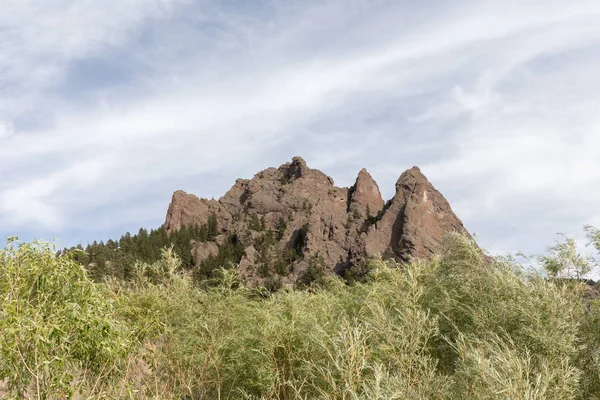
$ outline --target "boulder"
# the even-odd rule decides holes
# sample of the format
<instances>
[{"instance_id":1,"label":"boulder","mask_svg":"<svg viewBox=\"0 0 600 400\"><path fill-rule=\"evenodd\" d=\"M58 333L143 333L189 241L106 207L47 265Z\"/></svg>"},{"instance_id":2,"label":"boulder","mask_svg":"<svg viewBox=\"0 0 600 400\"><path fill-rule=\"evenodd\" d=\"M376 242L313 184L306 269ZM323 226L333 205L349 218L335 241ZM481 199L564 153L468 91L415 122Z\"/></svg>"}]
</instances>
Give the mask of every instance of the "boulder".
<instances>
[{"instance_id":1,"label":"boulder","mask_svg":"<svg viewBox=\"0 0 600 400\"><path fill-rule=\"evenodd\" d=\"M191 243L191 251L194 262L197 265L212 256L215 257L219 254L219 246L214 242L199 242L192 240Z\"/></svg>"}]
</instances>

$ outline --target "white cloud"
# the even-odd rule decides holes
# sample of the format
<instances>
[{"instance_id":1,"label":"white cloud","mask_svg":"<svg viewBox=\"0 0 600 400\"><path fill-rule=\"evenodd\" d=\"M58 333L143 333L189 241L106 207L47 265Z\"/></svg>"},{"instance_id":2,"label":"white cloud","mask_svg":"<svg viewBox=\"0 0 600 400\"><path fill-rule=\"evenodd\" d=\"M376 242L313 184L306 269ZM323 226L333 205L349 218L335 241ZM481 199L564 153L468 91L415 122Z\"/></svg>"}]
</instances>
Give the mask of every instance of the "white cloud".
<instances>
[{"instance_id":1,"label":"white cloud","mask_svg":"<svg viewBox=\"0 0 600 400\"><path fill-rule=\"evenodd\" d=\"M13 135L14 133L14 129L13 125L11 121L0 120L0 139L9 137Z\"/></svg>"},{"instance_id":2,"label":"white cloud","mask_svg":"<svg viewBox=\"0 0 600 400\"><path fill-rule=\"evenodd\" d=\"M0 94L0 174L9 177L0 184L0 216L11 230L32 230L36 223L51 228L69 229L77 216L89 214L90 224L99 223L90 210L115 203L117 198L136 197L153 186L176 180L202 195L218 196L220 188L202 188L201 176L211 173L227 178L242 171L248 176L268 162L281 162L297 152L342 183L352 182L358 163L375 172L383 192L389 195L402 168L418 164L451 200L468 226L485 231L485 242L512 249L521 241L531 244L531 229L509 226L509 220L530 211L527 224L548 230L543 211L550 213L552 230L569 220L600 220L592 206L598 203L598 121L596 117L600 82L596 79L600 50L583 51L600 43L600 5L595 2L481 2L473 4L446 2L431 10L416 3L327 1L318 3L264 2L244 11L227 9L223 3L144 0L92 2L9 0L8 12L0 14L0 87L8 88ZM88 91L73 85L71 74L79 61L97 59L127 68L134 78ZM512 232L514 240L508 242L493 231ZM542 61L546 57L562 64L554 69ZM577 204L576 212L557 209L567 204ZM592 61L568 61L585 53ZM139 206L150 214L154 208Z\"/></svg>"},{"instance_id":3,"label":"white cloud","mask_svg":"<svg viewBox=\"0 0 600 400\"><path fill-rule=\"evenodd\" d=\"M9 223L17 224L41 224L43 228L63 228L63 212L68 211L59 209L54 202L58 200L54 195L60 191L71 192L85 190L87 195L95 189L94 185L98 178L106 171L104 166L111 161L105 159L75 164L64 170L46 175L41 178L22 183L4 191L0 195L0 208L4 213ZM77 204L77 199L71 199L70 204Z\"/></svg>"}]
</instances>

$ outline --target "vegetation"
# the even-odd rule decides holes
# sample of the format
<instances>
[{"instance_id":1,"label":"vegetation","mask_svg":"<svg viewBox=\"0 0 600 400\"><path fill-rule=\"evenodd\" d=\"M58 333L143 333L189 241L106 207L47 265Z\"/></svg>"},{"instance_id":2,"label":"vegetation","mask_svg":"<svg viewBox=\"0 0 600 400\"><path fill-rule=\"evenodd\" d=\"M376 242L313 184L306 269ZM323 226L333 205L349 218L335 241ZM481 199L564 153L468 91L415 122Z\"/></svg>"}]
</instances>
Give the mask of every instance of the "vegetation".
<instances>
[{"instance_id":1,"label":"vegetation","mask_svg":"<svg viewBox=\"0 0 600 400\"><path fill-rule=\"evenodd\" d=\"M78 254L57 255L45 245L9 243L0 258L0 378L6 385L0 395L9 398L67 398L80 391L82 398L177 399L600 399L600 301L586 296L592 286L578 279L565 279L578 254L568 245L551 248L543 263L556 278L550 279L509 259L486 257L471 240L451 234L441 254L432 260L403 263L373 259L351 283L323 274L319 257L311 258L306 284L311 289L278 291L277 277L268 281L269 288L248 289L239 281L236 268L216 268L211 275L212 284L199 287L174 247L163 249L157 260L133 262L127 280L112 275L98 283L91 282L76 260ZM595 230L588 230L591 245L599 247Z\"/></svg>"},{"instance_id":2,"label":"vegetation","mask_svg":"<svg viewBox=\"0 0 600 400\"><path fill-rule=\"evenodd\" d=\"M0 381L6 381L6 395L15 398L65 398L74 395L74 385L102 388L124 369L127 356L132 350L131 332L117 315L114 308L111 294L104 285L97 285L88 279L85 270L68 256L56 257L47 245L35 243L17 246L11 238L7 247L0 251L0 366Z\"/></svg>"},{"instance_id":3,"label":"vegetation","mask_svg":"<svg viewBox=\"0 0 600 400\"><path fill-rule=\"evenodd\" d=\"M208 282L214 281L215 277L219 275L221 268L234 268L239 262L244 253L244 247L240 239L236 236L230 236L219 248L218 254L216 256L212 256L200 263L197 267L193 267L191 272L196 284L204 284ZM179 258L179 254L176 251L175 253Z\"/></svg>"},{"instance_id":4,"label":"vegetation","mask_svg":"<svg viewBox=\"0 0 600 400\"><path fill-rule=\"evenodd\" d=\"M548 254L539 258L547 274L552 278L565 277L571 277L580 280L593 269L594 260L589 256L582 255L578 252L576 241L572 238L567 237L562 234L558 234L564 238L563 242L558 240L556 244L548 248Z\"/></svg>"},{"instance_id":5,"label":"vegetation","mask_svg":"<svg viewBox=\"0 0 600 400\"><path fill-rule=\"evenodd\" d=\"M169 233L162 227L148 231L142 227L136 235L126 233L117 240L110 239L105 243L95 241L84 248L82 244L70 249L64 249L57 254L65 255L76 249L82 250L73 254L75 260L89 269L91 277L97 281L102 281L107 275L127 280L132 278L132 268L135 262L139 261L151 264L157 262L161 257L161 250L170 246L181 261L183 270L191 270L194 266L191 251L191 241L201 242L214 241L218 235L217 222L216 216L214 214L209 217L207 224L200 226L193 225L183 226L180 230ZM239 247L232 251L232 247L238 246L236 237L230 237L219 256L207 261L202 267L198 275L209 277L214 269L232 262L239 263Z\"/></svg>"}]
</instances>

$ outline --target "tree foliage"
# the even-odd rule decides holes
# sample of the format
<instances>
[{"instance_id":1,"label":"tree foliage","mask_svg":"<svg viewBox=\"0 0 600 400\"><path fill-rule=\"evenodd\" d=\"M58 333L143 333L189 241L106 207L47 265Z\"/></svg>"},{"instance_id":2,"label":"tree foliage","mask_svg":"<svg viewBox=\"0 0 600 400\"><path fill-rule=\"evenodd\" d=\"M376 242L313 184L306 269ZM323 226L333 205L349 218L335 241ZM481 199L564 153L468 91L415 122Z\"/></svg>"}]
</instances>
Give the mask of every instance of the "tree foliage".
<instances>
[{"instance_id":1,"label":"tree foliage","mask_svg":"<svg viewBox=\"0 0 600 400\"><path fill-rule=\"evenodd\" d=\"M556 244L548 248L547 254L540 257L540 261L543 267L550 277L557 278L559 277L581 279L592 270L594 263L593 259L586 255L582 255L578 250L576 240L559 233L563 240L557 240Z\"/></svg>"},{"instance_id":2,"label":"tree foliage","mask_svg":"<svg viewBox=\"0 0 600 400\"><path fill-rule=\"evenodd\" d=\"M600 229L597 228L590 225L586 225L584 228L588 241L587 246L591 246L594 247L598 254L600 254Z\"/></svg>"},{"instance_id":3,"label":"tree foliage","mask_svg":"<svg viewBox=\"0 0 600 400\"><path fill-rule=\"evenodd\" d=\"M90 269L91 275L95 280L100 281L107 276L112 276L122 279L131 279L133 271L132 267L138 261L146 263L155 263L161 259L161 252L163 248L172 247L173 251L181 261L183 269L190 270L194 267L191 251L191 241L203 242L215 239L218 234L215 216L211 215L207 224L202 226L190 225L185 225L179 230L168 234L163 227L148 231L142 227L135 236L127 233L117 240L109 240L105 243L101 242L94 242L86 247L84 252L76 252L73 256L78 262ZM80 245L75 248L65 249L59 254L66 254L75 249L84 247Z\"/></svg>"}]
</instances>

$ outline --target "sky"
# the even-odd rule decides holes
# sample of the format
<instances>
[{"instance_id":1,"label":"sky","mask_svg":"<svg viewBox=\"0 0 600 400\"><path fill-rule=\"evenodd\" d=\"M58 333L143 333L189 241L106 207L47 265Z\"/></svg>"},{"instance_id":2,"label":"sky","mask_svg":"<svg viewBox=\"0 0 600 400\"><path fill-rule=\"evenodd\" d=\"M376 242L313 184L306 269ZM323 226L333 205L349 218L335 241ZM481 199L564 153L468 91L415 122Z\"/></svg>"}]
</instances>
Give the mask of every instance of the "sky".
<instances>
[{"instance_id":1,"label":"sky","mask_svg":"<svg viewBox=\"0 0 600 400\"><path fill-rule=\"evenodd\" d=\"M0 239L15 235L24 240L40 238L67 246L118 237L125 232L161 226L173 191L180 189L207 198L222 196L238 178L249 178L262 169L283 164L297 154L344 186L352 185L360 169L366 167L378 183L385 198L393 197L395 181L404 170L416 164L443 195L479 242L493 254L543 252L559 232L582 239L584 224L600 224L600 1L520 1L287 0L0 0Z\"/></svg>"}]
</instances>

